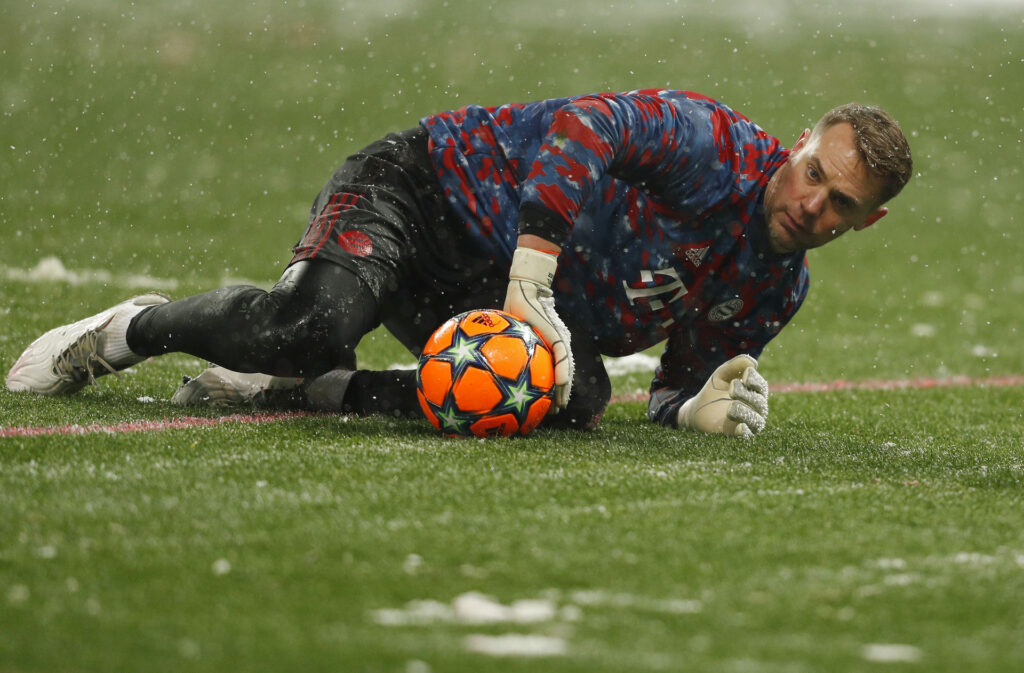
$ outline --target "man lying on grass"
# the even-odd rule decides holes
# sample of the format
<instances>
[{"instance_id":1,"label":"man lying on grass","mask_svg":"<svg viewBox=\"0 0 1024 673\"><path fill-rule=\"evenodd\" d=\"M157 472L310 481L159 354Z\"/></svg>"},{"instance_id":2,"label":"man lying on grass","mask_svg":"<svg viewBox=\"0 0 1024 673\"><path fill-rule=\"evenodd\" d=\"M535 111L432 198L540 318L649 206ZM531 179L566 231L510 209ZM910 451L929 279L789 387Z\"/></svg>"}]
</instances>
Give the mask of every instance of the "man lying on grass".
<instances>
[{"instance_id":1,"label":"man lying on grass","mask_svg":"<svg viewBox=\"0 0 1024 673\"><path fill-rule=\"evenodd\" d=\"M888 211L883 205L901 191L913 172L909 145L898 124L880 108L851 104L832 109L788 149L738 112L701 94L671 90L639 90L489 107L472 106L426 117L413 129L389 135L350 156L316 196L304 234L279 282L268 292L252 286L227 287L175 301L158 294L140 296L79 322L51 330L31 344L7 375L7 389L45 394L73 393L101 375L167 352L185 352L217 364L180 388L173 398L182 403L264 402L362 414L419 415L414 372L357 370L354 349L364 335L382 324L416 356L434 329L454 314L475 308L500 307L526 320L554 349L556 399L544 425L587 429L596 426L610 399L611 387L601 357L631 354L666 342L650 388L649 419L670 426L745 437L763 430L768 412L767 387L755 359L796 313L809 290L805 251L871 225Z\"/></svg>"}]
</instances>

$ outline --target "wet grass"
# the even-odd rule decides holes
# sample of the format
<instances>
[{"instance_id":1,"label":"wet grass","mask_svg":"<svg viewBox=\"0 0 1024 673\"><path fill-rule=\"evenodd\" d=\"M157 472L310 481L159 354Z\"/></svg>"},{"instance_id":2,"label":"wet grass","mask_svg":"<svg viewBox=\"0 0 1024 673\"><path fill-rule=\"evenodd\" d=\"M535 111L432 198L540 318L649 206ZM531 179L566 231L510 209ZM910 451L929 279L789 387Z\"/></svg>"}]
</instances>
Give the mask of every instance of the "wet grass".
<instances>
[{"instance_id":1,"label":"wet grass","mask_svg":"<svg viewBox=\"0 0 1024 673\"><path fill-rule=\"evenodd\" d=\"M423 422L328 417L132 434L0 439L0 671L543 670L860 671L874 669L949 671L1015 670L1024 665L1024 553L1021 440L1023 388L976 388L774 395L769 429L754 443L679 433L645 423L642 403L618 403L593 434L540 432L526 440L481 442L440 439ZM855 10L820 5L774 10L749 23L668 5L626 14L606 4L397 3L393 6L165 3L127 6L45 2L10 7L0 25L0 88L3 106L0 217L0 363L4 371L30 340L48 328L94 312L133 294L132 276L147 274L178 297L240 277L271 284L300 233L311 197L344 155L390 129L412 126L420 115L460 105L643 86L692 88L730 103L788 142L832 104L857 98L889 107L911 133L919 174L880 224L812 255L812 295L792 326L767 350L761 366L771 382L1020 374L1024 241L1018 233L1021 106L1019 17L933 15L869 4ZM167 401L181 375L200 370L196 358L168 355L66 400L26 398L0 391L0 427L107 424L178 416ZM445 605L474 590L503 603L536 598L554 611L540 622L473 623L437 616L401 625L382 624L378 610L415 612L416 600ZM471 654L468 635L541 635L564 645L566 654L539 659ZM26 281L24 272L51 255L74 271L108 273L89 283ZM360 347L363 364L380 368L407 358L388 336L376 333ZM615 379L620 395L647 386L646 372Z\"/></svg>"},{"instance_id":2,"label":"wet grass","mask_svg":"<svg viewBox=\"0 0 1024 673\"><path fill-rule=\"evenodd\" d=\"M1023 471L1018 432L1002 423L1020 407L1020 391L989 389L967 395L948 391L777 396L775 425L754 443L677 433L637 422L641 404L618 404L600 430L590 435L540 432L528 441L454 441L437 438L420 423L383 420L304 419L278 424L126 435L7 440L0 444L4 546L0 563L6 594L0 636L5 660L24 670L222 670L231 666L248 670L403 670L409 661L429 661L434 670L518 670L522 663L483 660L462 650L468 634L538 634L565 640L569 654L544 664L550 670L661 670L682 661L706 670L727 670L744 659L763 669L858 670L867 644L907 644L927 670L1010 670L1021 661L1019 599L1024 588L1024 536L1020 528ZM552 618L529 624L377 623L377 610L406 608L411 601L449 601L474 590L508 604L523 598L549 600L558 608ZM62 648L42 647L36 633L62 639Z\"/></svg>"}]
</instances>

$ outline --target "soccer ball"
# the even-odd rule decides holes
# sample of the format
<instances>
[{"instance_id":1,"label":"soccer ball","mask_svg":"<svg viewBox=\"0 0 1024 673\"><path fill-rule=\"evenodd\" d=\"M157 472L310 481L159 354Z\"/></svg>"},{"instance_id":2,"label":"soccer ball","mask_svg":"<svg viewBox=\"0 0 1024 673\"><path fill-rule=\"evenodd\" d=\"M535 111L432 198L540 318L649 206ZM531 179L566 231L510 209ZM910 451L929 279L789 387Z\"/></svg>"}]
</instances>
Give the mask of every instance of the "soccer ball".
<instances>
[{"instance_id":1,"label":"soccer ball","mask_svg":"<svg viewBox=\"0 0 1024 673\"><path fill-rule=\"evenodd\" d=\"M503 311L482 309L465 312L448 320L434 332L426 344L419 359L417 374L417 398L426 417L436 428L449 435L506 436L530 433L545 416L552 402L554 374L552 352L528 324Z\"/></svg>"}]
</instances>

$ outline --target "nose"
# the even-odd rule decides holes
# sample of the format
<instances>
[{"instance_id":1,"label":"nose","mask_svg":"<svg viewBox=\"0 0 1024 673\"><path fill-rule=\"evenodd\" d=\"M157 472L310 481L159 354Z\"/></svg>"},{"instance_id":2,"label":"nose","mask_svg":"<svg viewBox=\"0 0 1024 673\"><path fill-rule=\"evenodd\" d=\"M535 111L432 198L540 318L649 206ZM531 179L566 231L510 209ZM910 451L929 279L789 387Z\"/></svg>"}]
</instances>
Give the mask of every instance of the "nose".
<instances>
[{"instance_id":1,"label":"nose","mask_svg":"<svg viewBox=\"0 0 1024 673\"><path fill-rule=\"evenodd\" d=\"M815 216L820 215L827 197L825 190L821 189L815 189L808 192L802 201L802 208L808 215Z\"/></svg>"}]
</instances>

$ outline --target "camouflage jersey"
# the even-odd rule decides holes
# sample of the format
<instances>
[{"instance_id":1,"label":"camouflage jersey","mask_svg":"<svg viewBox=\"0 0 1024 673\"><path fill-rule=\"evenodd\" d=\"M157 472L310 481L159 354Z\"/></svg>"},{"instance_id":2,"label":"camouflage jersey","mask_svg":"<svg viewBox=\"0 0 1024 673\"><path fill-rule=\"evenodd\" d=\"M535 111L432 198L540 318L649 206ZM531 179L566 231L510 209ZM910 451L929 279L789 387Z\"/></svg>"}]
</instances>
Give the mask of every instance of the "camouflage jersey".
<instances>
[{"instance_id":1,"label":"camouflage jersey","mask_svg":"<svg viewBox=\"0 0 1024 673\"><path fill-rule=\"evenodd\" d=\"M519 234L533 233L562 245L554 288L557 311L568 318L574 330L590 335L604 355L625 356L666 341L650 390L649 417L674 426L679 405L697 393L717 366L742 352L756 357L797 311L808 291L808 271L804 253L775 256L768 246L762 202L768 180L790 153L747 118L716 101L690 91L641 90L627 93L607 93L491 107L472 106L423 118L420 123L429 132L431 157L446 196L467 227L469 234L498 266L508 267Z\"/></svg>"}]
</instances>

